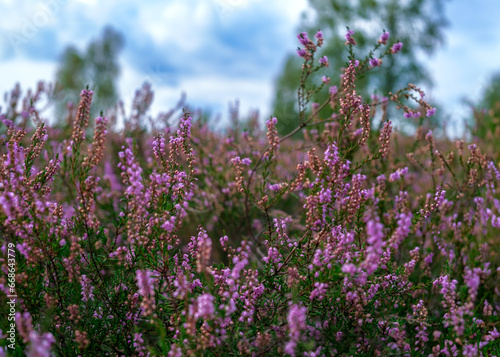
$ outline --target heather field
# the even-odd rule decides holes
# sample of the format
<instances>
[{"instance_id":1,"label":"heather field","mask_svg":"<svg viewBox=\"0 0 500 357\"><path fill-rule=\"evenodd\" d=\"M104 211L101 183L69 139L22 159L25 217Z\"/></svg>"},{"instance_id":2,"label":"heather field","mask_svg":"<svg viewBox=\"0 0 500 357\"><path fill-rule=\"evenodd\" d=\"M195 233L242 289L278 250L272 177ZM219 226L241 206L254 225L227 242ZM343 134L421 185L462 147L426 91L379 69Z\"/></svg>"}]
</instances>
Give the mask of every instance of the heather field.
<instances>
[{"instance_id":1,"label":"heather field","mask_svg":"<svg viewBox=\"0 0 500 357\"><path fill-rule=\"evenodd\" d=\"M234 108L230 125L215 131L201 111L181 105L154 117L149 112L155 95L147 82L137 90L131 110L119 104L105 109L93 107L93 91L82 87L79 103L66 105L65 120L54 123L43 110L55 87L42 81L34 90L12 89L0 110L0 292L0 356L466 356L500 356L500 243L499 146L494 132L478 135L489 115L476 111L477 127L469 129L462 139L452 139L429 130L431 120L439 120L440 114L418 86L411 84L395 92L360 96L355 84L367 74L396 61L404 45L384 31L370 52L358 54L356 31L348 30L345 36L345 68L333 68L319 50L328 40L322 32L298 34L296 56L303 62L297 97L298 116L291 118L249 116L242 119ZM392 128L394 123L406 123L410 129L401 133ZM279 134L281 124L296 128L287 134ZM312 101L320 91L328 93L323 102ZM93 110L103 111L100 116L91 116Z\"/></svg>"}]
</instances>

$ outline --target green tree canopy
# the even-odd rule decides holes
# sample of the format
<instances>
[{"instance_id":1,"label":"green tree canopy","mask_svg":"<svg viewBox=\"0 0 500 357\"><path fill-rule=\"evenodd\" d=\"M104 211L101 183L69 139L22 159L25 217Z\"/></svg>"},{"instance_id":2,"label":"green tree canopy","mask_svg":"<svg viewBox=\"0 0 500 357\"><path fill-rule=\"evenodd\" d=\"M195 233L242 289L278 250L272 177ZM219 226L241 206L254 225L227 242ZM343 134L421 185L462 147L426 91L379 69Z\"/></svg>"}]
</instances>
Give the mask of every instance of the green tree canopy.
<instances>
[{"instance_id":1,"label":"green tree canopy","mask_svg":"<svg viewBox=\"0 0 500 357\"><path fill-rule=\"evenodd\" d=\"M474 112L473 118L469 120L472 131L472 135L487 141L489 143L494 144L494 149L498 151L499 144L498 142L498 138L500 134L500 72L493 75L481 94L481 98L475 103L469 103L477 109Z\"/></svg>"},{"instance_id":2,"label":"green tree canopy","mask_svg":"<svg viewBox=\"0 0 500 357\"><path fill-rule=\"evenodd\" d=\"M64 52L56 76L57 87L56 98L56 110L58 118L61 118L66 109L66 103L71 102L78 105L80 91L88 85L94 92L94 96L92 108L92 117L101 111L105 111L117 101L118 97L116 83L120 70L118 62L118 55L124 45L124 40L122 35L111 27L106 27L99 38L92 41L83 53L73 46L69 46Z\"/></svg>"}]
</instances>

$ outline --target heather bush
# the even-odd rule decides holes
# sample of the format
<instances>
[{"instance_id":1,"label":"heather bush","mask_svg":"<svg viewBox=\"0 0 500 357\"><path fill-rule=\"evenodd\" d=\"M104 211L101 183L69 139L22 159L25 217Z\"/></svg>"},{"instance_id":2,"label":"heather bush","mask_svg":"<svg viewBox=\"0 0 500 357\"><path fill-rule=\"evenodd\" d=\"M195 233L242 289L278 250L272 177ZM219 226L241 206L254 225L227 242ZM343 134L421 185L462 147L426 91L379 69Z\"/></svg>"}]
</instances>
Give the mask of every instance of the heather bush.
<instances>
[{"instance_id":1,"label":"heather bush","mask_svg":"<svg viewBox=\"0 0 500 357\"><path fill-rule=\"evenodd\" d=\"M411 84L393 94L363 98L356 93L356 80L383 65L384 57L397 55L402 45L385 32L366 58L356 52L355 33L350 29L345 38L349 60L339 74L329 67L328 59L314 57L324 40L320 30L311 41L306 33L300 33L298 55L303 58L296 130L281 138L276 128L281 118L269 118L263 128L256 113L242 124L233 111L233 125L224 132L211 130L198 111L178 113L179 107L152 119L148 111L154 95L148 84L137 91L130 114L120 104L90 122L93 91L84 88L78 108L68 104L68 125L50 127L40 113L41 97L50 95L51 87L41 83L35 93L28 91L24 98L18 86L10 94L2 116L2 155L0 159L1 287L0 301L2 316L8 316L13 272L17 297L15 350L8 347L7 333L11 321L0 319L2 355L119 356L249 355L332 356L500 356L498 233L500 226L499 167L480 145L436 137L425 128L426 118L437 114L420 89ZM417 120L420 125L413 138L394 132L387 109L390 104L400 110L400 120ZM323 103L311 103L312 96L330 83L329 75L341 75L341 86L329 88L330 97ZM319 70L325 73L321 83L311 83L311 75ZM118 118L125 120L125 129L116 130ZM295 133L303 133L303 139L294 140ZM318 115L328 109L329 117ZM15 259L7 254L13 248Z\"/></svg>"}]
</instances>

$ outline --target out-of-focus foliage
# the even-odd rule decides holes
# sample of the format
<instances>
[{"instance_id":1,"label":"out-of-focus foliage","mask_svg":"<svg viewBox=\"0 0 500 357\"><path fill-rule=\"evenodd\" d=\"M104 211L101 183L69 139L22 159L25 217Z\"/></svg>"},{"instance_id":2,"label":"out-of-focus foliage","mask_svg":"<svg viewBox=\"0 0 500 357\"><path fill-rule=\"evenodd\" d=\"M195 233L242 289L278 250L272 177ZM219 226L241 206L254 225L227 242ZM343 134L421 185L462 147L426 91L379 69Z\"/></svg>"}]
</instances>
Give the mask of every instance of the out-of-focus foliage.
<instances>
[{"instance_id":1,"label":"out-of-focus foliage","mask_svg":"<svg viewBox=\"0 0 500 357\"><path fill-rule=\"evenodd\" d=\"M497 138L500 138L500 73L493 75L493 76L482 94L482 97L477 104L477 109L475 110L471 125L472 132L473 136L482 140L488 145L488 150L495 153L497 158L500 151L500 143Z\"/></svg>"},{"instance_id":2,"label":"out-of-focus foliage","mask_svg":"<svg viewBox=\"0 0 500 357\"><path fill-rule=\"evenodd\" d=\"M111 106L116 103L118 96L116 84L120 70L118 62L118 55L124 45L124 40L122 35L111 27L106 27L99 38L91 42L83 53L73 46L69 46L64 52L56 76L57 85L55 99L57 116L60 122L65 115L67 103L70 102L74 104L78 103L80 91L88 85L90 89L94 91L95 95L92 113L92 117L96 116L102 110Z\"/></svg>"}]
</instances>

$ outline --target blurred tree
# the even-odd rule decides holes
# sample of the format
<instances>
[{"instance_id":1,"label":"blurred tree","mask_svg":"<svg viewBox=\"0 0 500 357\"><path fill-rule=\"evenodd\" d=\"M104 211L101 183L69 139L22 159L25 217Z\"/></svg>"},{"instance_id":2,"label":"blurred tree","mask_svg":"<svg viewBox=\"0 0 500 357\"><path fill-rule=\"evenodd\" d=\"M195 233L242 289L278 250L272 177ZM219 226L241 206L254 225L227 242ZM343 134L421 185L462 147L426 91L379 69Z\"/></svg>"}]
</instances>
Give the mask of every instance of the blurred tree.
<instances>
[{"instance_id":1,"label":"blurred tree","mask_svg":"<svg viewBox=\"0 0 500 357\"><path fill-rule=\"evenodd\" d=\"M499 153L500 144L498 140L500 136L500 73L496 73L492 77L489 82L485 87L481 96L477 103L470 102L470 100L466 101L474 110L472 120L469 120L470 130L471 135L482 140L488 145L489 152Z\"/></svg>"},{"instance_id":2,"label":"blurred tree","mask_svg":"<svg viewBox=\"0 0 500 357\"><path fill-rule=\"evenodd\" d=\"M124 40L122 35L110 27L106 27L103 31L101 37L91 42L84 53L79 52L75 47L69 46L62 55L61 61L56 76L57 87L55 97L56 110L57 118L62 119L66 110L66 106L69 101L78 106L80 91L88 85L94 92L91 117L95 117L101 111L105 111L117 102L117 95L116 82L120 71L118 63L118 55L124 45Z\"/></svg>"},{"instance_id":3,"label":"blurred tree","mask_svg":"<svg viewBox=\"0 0 500 357\"><path fill-rule=\"evenodd\" d=\"M319 76L325 74L332 78L330 85L339 85L340 80L338 69L347 64L345 45L346 26L355 31L354 37L357 43L354 47L355 53L364 56L377 42L384 29L391 34L387 45L402 41L403 47L397 58L386 56L381 67L367 73L357 85L357 91L364 95L377 89L378 94L384 95L403 87L410 83L431 86L432 81L420 58L422 52L430 56L443 40L442 31L447 22L443 14L444 0L308 0L315 13L311 24L305 16L301 29L306 29L311 38L319 28L324 32L325 45L317 55L318 60L321 56L328 56L331 71L321 71L312 78L315 83L321 83ZM274 115L281 119L280 134L287 134L297 126L297 91L300 80L300 66L304 61L294 53L286 58L284 69L277 79L274 103ZM317 103L328 97L328 86L314 98Z\"/></svg>"}]
</instances>

